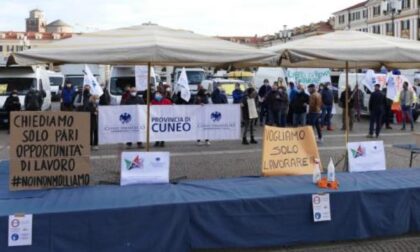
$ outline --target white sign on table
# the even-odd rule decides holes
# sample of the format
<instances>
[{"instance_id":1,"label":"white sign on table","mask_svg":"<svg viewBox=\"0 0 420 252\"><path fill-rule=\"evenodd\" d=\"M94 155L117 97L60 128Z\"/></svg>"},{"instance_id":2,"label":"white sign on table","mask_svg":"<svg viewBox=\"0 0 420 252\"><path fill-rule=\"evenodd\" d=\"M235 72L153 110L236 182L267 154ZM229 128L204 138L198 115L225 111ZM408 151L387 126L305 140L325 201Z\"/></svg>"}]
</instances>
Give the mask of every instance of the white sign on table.
<instances>
[{"instance_id":1,"label":"white sign on table","mask_svg":"<svg viewBox=\"0 0 420 252\"><path fill-rule=\"evenodd\" d=\"M314 222L331 221L330 199L330 194L313 194L312 197L313 214Z\"/></svg>"},{"instance_id":2,"label":"white sign on table","mask_svg":"<svg viewBox=\"0 0 420 252\"><path fill-rule=\"evenodd\" d=\"M32 226L33 214L28 214L24 215L9 215L8 236L8 247L17 246L28 246L32 245Z\"/></svg>"},{"instance_id":3,"label":"white sign on table","mask_svg":"<svg viewBox=\"0 0 420 252\"><path fill-rule=\"evenodd\" d=\"M169 152L122 152L121 159L121 180L120 182L121 186L135 184L146 184L169 183L169 176L170 156Z\"/></svg>"},{"instance_id":4,"label":"white sign on table","mask_svg":"<svg viewBox=\"0 0 420 252\"><path fill-rule=\"evenodd\" d=\"M347 145L349 161L349 172L358 172L375 171L386 170L385 152L384 147L383 141L371 141L367 142L352 142Z\"/></svg>"}]
</instances>

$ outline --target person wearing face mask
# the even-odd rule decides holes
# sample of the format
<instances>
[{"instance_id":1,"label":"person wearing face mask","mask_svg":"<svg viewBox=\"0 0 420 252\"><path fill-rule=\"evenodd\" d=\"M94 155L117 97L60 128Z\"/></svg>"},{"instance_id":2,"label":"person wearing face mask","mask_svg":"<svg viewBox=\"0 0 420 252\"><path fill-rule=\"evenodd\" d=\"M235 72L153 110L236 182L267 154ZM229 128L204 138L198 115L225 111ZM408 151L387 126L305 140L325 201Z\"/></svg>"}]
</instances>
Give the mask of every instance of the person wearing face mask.
<instances>
[{"instance_id":1,"label":"person wearing face mask","mask_svg":"<svg viewBox=\"0 0 420 252\"><path fill-rule=\"evenodd\" d=\"M25 110L30 111L40 111L42 106L43 100L42 94L37 90L36 91L35 86L32 86L28 92L25 97L24 104Z\"/></svg>"},{"instance_id":2,"label":"person wearing face mask","mask_svg":"<svg viewBox=\"0 0 420 252\"><path fill-rule=\"evenodd\" d=\"M126 97L123 105L144 105L145 103L142 97L139 96L137 91L136 87L130 87L132 88L128 89L130 96ZM142 148L143 146L142 142L137 142L137 146L138 148ZM127 148L131 148L132 144L132 142L127 142L129 143L126 143Z\"/></svg>"},{"instance_id":3,"label":"person wearing face mask","mask_svg":"<svg viewBox=\"0 0 420 252\"><path fill-rule=\"evenodd\" d=\"M99 97L96 95L90 95L89 98L88 103L87 112L90 112L90 143L92 150L98 150L98 101Z\"/></svg>"},{"instance_id":4,"label":"person wearing face mask","mask_svg":"<svg viewBox=\"0 0 420 252\"><path fill-rule=\"evenodd\" d=\"M211 95L211 99L213 104L224 104L225 102L225 98L222 92L222 89L220 85L218 85L214 90Z\"/></svg>"},{"instance_id":5,"label":"person wearing face mask","mask_svg":"<svg viewBox=\"0 0 420 252\"><path fill-rule=\"evenodd\" d=\"M130 96L130 85L125 85L123 94L122 94L121 98L120 105L124 105Z\"/></svg>"},{"instance_id":6,"label":"person wearing face mask","mask_svg":"<svg viewBox=\"0 0 420 252\"><path fill-rule=\"evenodd\" d=\"M103 90L103 94L100 96L99 101L99 105L102 106L110 105L111 103L111 97L108 89L106 85L105 84L101 84L101 86Z\"/></svg>"},{"instance_id":7,"label":"person wearing face mask","mask_svg":"<svg viewBox=\"0 0 420 252\"><path fill-rule=\"evenodd\" d=\"M71 83L69 82L67 82L61 93L61 110L64 111L73 111L73 103L75 96L75 91Z\"/></svg>"},{"instance_id":8,"label":"person wearing face mask","mask_svg":"<svg viewBox=\"0 0 420 252\"><path fill-rule=\"evenodd\" d=\"M232 93L233 101L234 104L240 104L242 101L242 97L244 96L244 92L241 89L241 85L240 83L236 83L235 85L235 89Z\"/></svg>"},{"instance_id":9,"label":"person wearing face mask","mask_svg":"<svg viewBox=\"0 0 420 252\"><path fill-rule=\"evenodd\" d=\"M152 105L172 105L172 104L171 100L167 98L164 94L165 92L163 88L162 87L158 87L157 91L154 96L151 102ZM157 141L154 146L157 147L163 147L165 146L165 142L163 141Z\"/></svg>"},{"instance_id":10,"label":"person wearing face mask","mask_svg":"<svg viewBox=\"0 0 420 252\"><path fill-rule=\"evenodd\" d=\"M305 93L304 88L302 84L298 84L297 88L297 92L291 104L291 107L293 107L293 126L296 127L301 126L305 126L306 124L306 115L307 107L309 103L309 96Z\"/></svg>"},{"instance_id":11,"label":"person wearing face mask","mask_svg":"<svg viewBox=\"0 0 420 252\"><path fill-rule=\"evenodd\" d=\"M13 90L7 98L4 104L3 109L6 111L8 120L7 121L7 127L9 130L10 133L10 112L13 111L20 111L21 109L21 104L19 99L17 90Z\"/></svg>"}]
</instances>

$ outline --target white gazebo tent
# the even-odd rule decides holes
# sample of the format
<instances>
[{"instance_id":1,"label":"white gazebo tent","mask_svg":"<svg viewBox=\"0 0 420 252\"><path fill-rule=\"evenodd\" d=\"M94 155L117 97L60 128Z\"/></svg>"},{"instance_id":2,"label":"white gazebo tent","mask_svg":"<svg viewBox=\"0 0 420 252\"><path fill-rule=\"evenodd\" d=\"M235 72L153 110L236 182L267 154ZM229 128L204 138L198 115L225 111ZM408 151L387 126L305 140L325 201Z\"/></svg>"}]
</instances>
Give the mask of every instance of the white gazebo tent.
<instances>
[{"instance_id":1,"label":"white gazebo tent","mask_svg":"<svg viewBox=\"0 0 420 252\"><path fill-rule=\"evenodd\" d=\"M114 65L119 64L148 65L148 73L150 81L150 71L151 65L170 66L213 66L239 64L247 64L247 62L257 62L275 56L273 52L262 50L215 38L196 34L190 31L168 28L152 24L144 24L144 25L76 35L74 37L49 44L41 48L35 48L12 55L8 60L8 64L30 65L50 63L56 64L77 63L84 63ZM148 100L147 119L147 150L149 150L150 137L149 130L150 102ZM150 96L150 88L148 88L148 99Z\"/></svg>"},{"instance_id":2,"label":"white gazebo tent","mask_svg":"<svg viewBox=\"0 0 420 252\"><path fill-rule=\"evenodd\" d=\"M354 68L379 68L383 66L390 68L420 68L420 42L416 41L355 31L337 31L331 33L307 38L267 48L269 50L278 53L280 57L278 64L285 67L306 67L311 68L315 67L342 68L346 68L346 83L348 86L348 71L350 66ZM349 123L348 116L346 116L346 133L345 139L348 143L348 129ZM345 108L348 112L348 98L346 94L346 101Z\"/></svg>"}]
</instances>

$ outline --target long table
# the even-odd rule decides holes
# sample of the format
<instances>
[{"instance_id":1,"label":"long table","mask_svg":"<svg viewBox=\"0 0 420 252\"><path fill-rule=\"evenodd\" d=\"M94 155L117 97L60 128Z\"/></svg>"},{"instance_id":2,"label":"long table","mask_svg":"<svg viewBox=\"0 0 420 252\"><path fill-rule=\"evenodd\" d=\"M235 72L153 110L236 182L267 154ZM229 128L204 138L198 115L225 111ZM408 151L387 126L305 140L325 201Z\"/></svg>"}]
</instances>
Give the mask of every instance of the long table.
<instances>
[{"instance_id":1,"label":"long table","mask_svg":"<svg viewBox=\"0 0 420 252\"><path fill-rule=\"evenodd\" d=\"M7 229L8 215L16 213L33 213L33 246L20 247L19 251L188 251L194 248L240 248L274 246L391 236L420 231L420 169L398 169L376 172L352 174L346 173L336 174L341 186L338 191L322 190L313 185L309 176L264 178L260 177L249 177L215 180L185 181L175 185L136 185L123 187L111 185L71 189L19 192L9 192L7 188L8 174L8 163L4 162L0 164L0 251L17 251L16 249L7 247ZM312 211L312 194L330 192L332 222L314 223Z\"/></svg>"}]
</instances>

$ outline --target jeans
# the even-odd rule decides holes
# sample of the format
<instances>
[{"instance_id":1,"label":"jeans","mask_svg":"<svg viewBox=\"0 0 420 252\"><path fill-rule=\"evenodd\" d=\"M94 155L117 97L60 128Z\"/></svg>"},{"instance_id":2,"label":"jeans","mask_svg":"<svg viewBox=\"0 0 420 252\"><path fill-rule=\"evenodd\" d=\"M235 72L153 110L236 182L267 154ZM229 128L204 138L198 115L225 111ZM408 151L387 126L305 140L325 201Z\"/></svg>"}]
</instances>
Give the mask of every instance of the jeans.
<instances>
[{"instance_id":1,"label":"jeans","mask_svg":"<svg viewBox=\"0 0 420 252\"><path fill-rule=\"evenodd\" d=\"M98 118L95 114L95 116L91 116L91 120L90 142L91 146L97 146L98 144Z\"/></svg>"},{"instance_id":2,"label":"jeans","mask_svg":"<svg viewBox=\"0 0 420 252\"><path fill-rule=\"evenodd\" d=\"M269 121L268 120L268 108L266 104L267 103L261 103L260 108L260 115L259 113L260 124L263 124L264 120L265 117L265 122Z\"/></svg>"},{"instance_id":3,"label":"jeans","mask_svg":"<svg viewBox=\"0 0 420 252\"><path fill-rule=\"evenodd\" d=\"M305 126L306 124L306 114L305 112L303 113L293 113L293 125L294 127L301 126Z\"/></svg>"},{"instance_id":4,"label":"jeans","mask_svg":"<svg viewBox=\"0 0 420 252\"><path fill-rule=\"evenodd\" d=\"M374 126L376 126L375 129L375 134L377 137L379 136L382 125L382 121L384 113L384 111L382 110L377 110L375 111L371 111L370 118L369 135L373 135L374 131Z\"/></svg>"},{"instance_id":5,"label":"jeans","mask_svg":"<svg viewBox=\"0 0 420 252\"><path fill-rule=\"evenodd\" d=\"M348 112L349 124L350 132L353 128L354 113L354 109L350 108L349 108ZM343 108L342 125L342 129L345 130L346 130L346 121L345 123L346 118L345 114L346 110L344 109Z\"/></svg>"},{"instance_id":6,"label":"jeans","mask_svg":"<svg viewBox=\"0 0 420 252\"><path fill-rule=\"evenodd\" d=\"M280 111L282 110L276 111L274 111L270 109L269 111L268 124L272 126L282 127L286 127L286 121L287 115L286 111Z\"/></svg>"},{"instance_id":7,"label":"jeans","mask_svg":"<svg viewBox=\"0 0 420 252\"><path fill-rule=\"evenodd\" d=\"M253 137L254 137L254 121L255 123L256 119L245 119L244 121L244 125L243 138L247 138L247 135L248 131L250 132L250 136Z\"/></svg>"},{"instance_id":8,"label":"jeans","mask_svg":"<svg viewBox=\"0 0 420 252\"><path fill-rule=\"evenodd\" d=\"M322 107L321 124L323 126L327 126L328 129L332 128L331 127L331 121L332 107L334 106L330 105L323 105Z\"/></svg>"},{"instance_id":9,"label":"jeans","mask_svg":"<svg viewBox=\"0 0 420 252\"><path fill-rule=\"evenodd\" d=\"M404 129L406 128L406 124L407 116L410 121L411 129L414 129L413 115L412 111L412 107L411 106L407 106L403 105L401 107L402 112L403 128Z\"/></svg>"},{"instance_id":10,"label":"jeans","mask_svg":"<svg viewBox=\"0 0 420 252\"><path fill-rule=\"evenodd\" d=\"M308 124L312 126L317 130L318 138L318 139L322 139L322 133L320 125L320 118L321 114L320 113L310 112L307 119L308 120Z\"/></svg>"}]
</instances>

